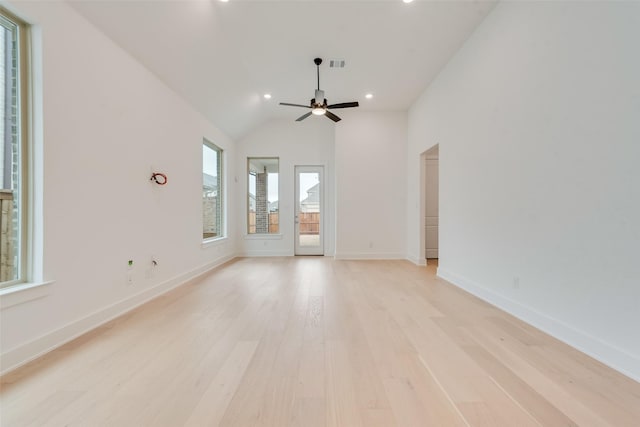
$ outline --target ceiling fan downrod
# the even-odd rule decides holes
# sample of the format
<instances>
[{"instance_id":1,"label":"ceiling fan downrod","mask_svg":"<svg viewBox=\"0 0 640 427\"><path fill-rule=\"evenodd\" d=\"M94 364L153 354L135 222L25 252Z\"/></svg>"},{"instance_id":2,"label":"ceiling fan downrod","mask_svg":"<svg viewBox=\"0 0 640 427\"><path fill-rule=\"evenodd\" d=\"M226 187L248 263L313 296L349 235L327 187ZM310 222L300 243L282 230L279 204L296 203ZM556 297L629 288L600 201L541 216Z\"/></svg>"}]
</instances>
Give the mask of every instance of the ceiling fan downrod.
<instances>
[{"instance_id":1,"label":"ceiling fan downrod","mask_svg":"<svg viewBox=\"0 0 640 427\"><path fill-rule=\"evenodd\" d=\"M319 79L319 66L322 62L322 59L320 58L315 58L314 61L315 65L316 63L317 71L317 90L320 90Z\"/></svg>"}]
</instances>

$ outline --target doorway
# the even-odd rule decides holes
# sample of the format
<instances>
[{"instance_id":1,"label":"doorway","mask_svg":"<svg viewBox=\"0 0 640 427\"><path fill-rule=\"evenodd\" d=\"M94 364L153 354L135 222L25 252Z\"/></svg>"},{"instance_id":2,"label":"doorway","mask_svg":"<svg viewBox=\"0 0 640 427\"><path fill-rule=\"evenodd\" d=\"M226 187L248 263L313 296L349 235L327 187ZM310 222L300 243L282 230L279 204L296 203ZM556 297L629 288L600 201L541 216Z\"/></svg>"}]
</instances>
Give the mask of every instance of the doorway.
<instances>
[{"instance_id":1,"label":"doorway","mask_svg":"<svg viewBox=\"0 0 640 427\"><path fill-rule=\"evenodd\" d=\"M296 255L315 255L320 256L324 255L324 220L323 209L324 199L323 166L295 166L295 228L294 232L295 246L294 251Z\"/></svg>"},{"instance_id":2,"label":"doorway","mask_svg":"<svg viewBox=\"0 0 640 427\"><path fill-rule=\"evenodd\" d=\"M420 234L423 236L424 252L424 256L427 264L436 263L439 256L439 146L436 145L422 154L423 181L421 185L424 204L423 216L424 232Z\"/></svg>"}]
</instances>

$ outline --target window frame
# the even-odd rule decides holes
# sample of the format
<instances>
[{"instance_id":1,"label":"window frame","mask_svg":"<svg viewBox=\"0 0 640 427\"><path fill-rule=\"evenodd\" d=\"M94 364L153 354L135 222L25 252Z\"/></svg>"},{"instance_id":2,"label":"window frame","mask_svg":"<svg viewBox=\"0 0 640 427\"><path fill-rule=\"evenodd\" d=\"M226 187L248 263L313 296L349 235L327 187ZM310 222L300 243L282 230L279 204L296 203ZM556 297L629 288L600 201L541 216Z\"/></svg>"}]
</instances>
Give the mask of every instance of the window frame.
<instances>
[{"instance_id":1,"label":"window frame","mask_svg":"<svg viewBox=\"0 0 640 427\"><path fill-rule=\"evenodd\" d=\"M32 142L31 125L32 121L31 98L32 89L31 68L31 54L30 25L0 5L0 14L4 20L8 21L16 26L17 46L17 94L18 148L18 171L17 186L19 199L16 206L18 210L18 248L17 277L12 280L0 282L0 289L7 289L33 280L33 224L32 177Z\"/></svg>"},{"instance_id":2,"label":"window frame","mask_svg":"<svg viewBox=\"0 0 640 427\"><path fill-rule=\"evenodd\" d=\"M277 188L278 198L278 214L280 214L280 161L280 157L276 156L247 156L246 161L246 180L247 185L246 190L246 209L245 213L246 223L246 236L253 238L267 238L270 236L278 236L281 234L280 229L280 215L278 215L278 232L270 232L264 233L250 232L251 227L250 220L250 186L251 164L252 160L276 160L278 168L278 184Z\"/></svg>"},{"instance_id":3,"label":"window frame","mask_svg":"<svg viewBox=\"0 0 640 427\"><path fill-rule=\"evenodd\" d=\"M217 210L216 215L220 216L218 235L204 238L204 208L202 211L202 224L201 231L202 243L205 244L226 238L226 209L224 185L224 149L223 149L206 138L203 138L202 143L203 148L206 147L217 152L217 164L217 192L218 192L217 196L219 203L216 207ZM202 175L203 173L202 183L204 187L204 164L203 166Z\"/></svg>"}]
</instances>

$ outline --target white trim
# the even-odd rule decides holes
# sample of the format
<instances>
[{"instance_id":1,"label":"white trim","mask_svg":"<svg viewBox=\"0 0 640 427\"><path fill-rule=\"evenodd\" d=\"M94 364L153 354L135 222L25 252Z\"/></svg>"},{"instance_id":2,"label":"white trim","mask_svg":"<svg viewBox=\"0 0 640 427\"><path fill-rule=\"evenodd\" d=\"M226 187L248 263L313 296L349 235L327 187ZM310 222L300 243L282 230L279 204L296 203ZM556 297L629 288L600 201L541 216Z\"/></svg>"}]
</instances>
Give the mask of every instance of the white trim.
<instances>
[{"instance_id":1,"label":"white trim","mask_svg":"<svg viewBox=\"0 0 640 427\"><path fill-rule=\"evenodd\" d=\"M0 310L1 310L46 296L50 293L50 285L54 283L52 280L47 282L29 283L23 283L7 287L0 289Z\"/></svg>"},{"instance_id":2,"label":"white trim","mask_svg":"<svg viewBox=\"0 0 640 427\"><path fill-rule=\"evenodd\" d=\"M437 276L487 302L550 335L629 377L640 382L640 358L626 352L614 346L549 316L494 292L468 279L438 267Z\"/></svg>"},{"instance_id":3,"label":"white trim","mask_svg":"<svg viewBox=\"0 0 640 427\"><path fill-rule=\"evenodd\" d=\"M405 254L397 253L367 253L347 252L335 253L335 259L346 260L388 260L403 259L407 259Z\"/></svg>"},{"instance_id":4,"label":"white trim","mask_svg":"<svg viewBox=\"0 0 640 427\"><path fill-rule=\"evenodd\" d=\"M325 189L325 165L294 165L294 215L297 220L301 214L300 209L302 200L300 200L300 173L317 173L319 188L319 213L320 217L319 230L319 246L300 246L300 224L298 220L294 221L294 254L297 256L323 256L325 251L325 201L324 197Z\"/></svg>"},{"instance_id":5,"label":"white trim","mask_svg":"<svg viewBox=\"0 0 640 427\"><path fill-rule=\"evenodd\" d=\"M120 316L157 297L202 275L236 257L232 256L225 256L203 265L188 272L177 276L104 308L26 343L0 354L0 375L3 375L47 353L111 320Z\"/></svg>"},{"instance_id":6,"label":"white trim","mask_svg":"<svg viewBox=\"0 0 640 427\"><path fill-rule=\"evenodd\" d=\"M409 255L405 258L409 261L419 266L427 266L426 259L410 255Z\"/></svg>"},{"instance_id":7,"label":"white trim","mask_svg":"<svg viewBox=\"0 0 640 427\"><path fill-rule=\"evenodd\" d=\"M283 236L282 234L265 234L262 233L258 234L245 234L244 237L245 240L280 240L284 237Z\"/></svg>"},{"instance_id":8,"label":"white trim","mask_svg":"<svg viewBox=\"0 0 640 427\"><path fill-rule=\"evenodd\" d=\"M43 261L44 256L43 229L43 188L44 184L43 149L43 83L43 67L42 62L43 52L41 27L30 23L29 34L29 86L29 121L30 125L29 140L29 201L28 236L29 234L28 274L27 279L31 282L44 282Z\"/></svg>"},{"instance_id":9,"label":"white trim","mask_svg":"<svg viewBox=\"0 0 640 427\"><path fill-rule=\"evenodd\" d=\"M294 256L293 251L281 251L259 250L250 250L242 253L240 256L245 257L289 257Z\"/></svg>"},{"instance_id":10,"label":"white trim","mask_svg":"<svg viewBox=\"0 0 640 427\"><path fill-rule=\"evenodd\" d=\"M221 236L223 237L211 238L202 241L201 246L203 248L213 247L222 245L228 241L228 238L225 236Z\"/></svg>"},{"instance_id":11,"label":"white trim","mask_svg":"<svg viewBox=\"0 0 640 427\"><path fill-rule=\"evenodd\" d=\"M222 236L202 240L202 247L214 241L226 238L227 232L227 212L226 193L225 164L226 157L225 150L220 147L205 137L203 137L202 146L208 148L216 153L217 162L216 166L218 195L220 216L222 217L220 224L220 230L216 231L222 231ZM202 153L202 163L204 164L204 154ZM203 176L204 174L204 165L203 166ZM202 183L204 184L204 177ZM204 217L204 210L203 212L203 219ZM204 227L204 220L203 222L203 229Z\"/></svg>"}]
</instances>

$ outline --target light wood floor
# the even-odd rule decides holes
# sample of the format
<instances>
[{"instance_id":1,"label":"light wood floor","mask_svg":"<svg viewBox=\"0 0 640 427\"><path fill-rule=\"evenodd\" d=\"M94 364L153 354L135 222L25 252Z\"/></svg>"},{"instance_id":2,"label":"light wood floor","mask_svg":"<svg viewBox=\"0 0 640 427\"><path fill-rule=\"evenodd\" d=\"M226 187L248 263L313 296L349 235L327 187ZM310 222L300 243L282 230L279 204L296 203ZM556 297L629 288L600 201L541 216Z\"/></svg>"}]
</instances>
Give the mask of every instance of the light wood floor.
<instances>
[{"instance_id":1,"label":"light wood floor","mask_svg":"<svg viewBox=\"0 0 640 427\"><path fill-rule=\"evenodd\" d=\"M0 396L2 404L1 426L13 426L303 426L388 427L395 426L640 426L640 385L580 353L433 276L435 267L418 267L404 261L335 261L326 257L241 259L222 267L201 280L182 287L2 378Z\"/></svg>"}]
</instances>

